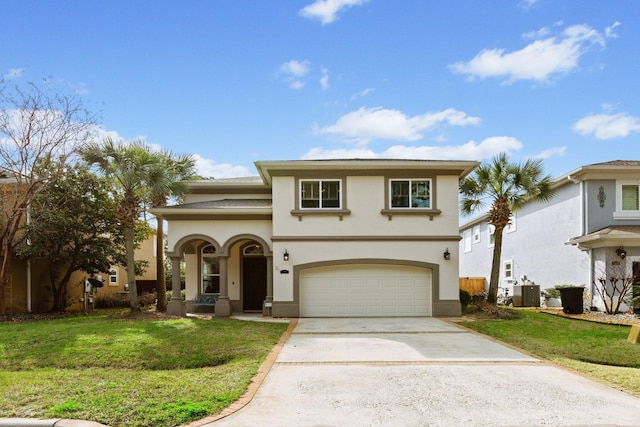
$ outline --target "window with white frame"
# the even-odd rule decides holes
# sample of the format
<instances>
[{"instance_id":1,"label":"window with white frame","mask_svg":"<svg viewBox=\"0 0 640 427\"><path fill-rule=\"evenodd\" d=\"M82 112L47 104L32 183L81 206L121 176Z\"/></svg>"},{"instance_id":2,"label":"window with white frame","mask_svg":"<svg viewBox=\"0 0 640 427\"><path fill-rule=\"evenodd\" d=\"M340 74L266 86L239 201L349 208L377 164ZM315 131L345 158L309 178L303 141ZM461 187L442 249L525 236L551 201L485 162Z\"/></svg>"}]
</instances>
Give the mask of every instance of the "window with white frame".
<instances>
[{"instance_id":1,"label":"window with white frame","mask_svg":"<svg viewBox=\"0 0 640 427\"><path fill-rule=\"evenodd\" d=\"M616 187L616 210L614 213L614 218L618 219L633 218L640 218L640 184L636 181L618 181Z\"/></svg>"},{"instance_id":2,"label":"window with white frame","mask_svg":"<svg viewBox=\"0 0 640 427\"><path fill-rule=\"evenodd\" d=\"M111 269L109 272L109 285L112 286L117 286L118 284L118 273L117 269Z\"/></svg>"},{"instance_id":3,"label":"window with white frame","mask_svg":"<svg viewBox=\"0 0 640 427\"><path fill-rule=\"evenodd\" d=\"M468 229L463 232L463 249L465 253L471 252L472 248L472 238L471 231L472 230Z\"/></svg>"},{"instance_id":4,"label":"window with white frame","mask_svg":"<svg viewBox=\"0 0 640 427\"><path fill-rule=\"evenodd\" d=\"M505 282L510 283L514 282L514 265L513 260L506 260L503 265L504 269L504 278Z\"/></svg>"},{"instance_id":5,"label":"window with white frame","mask_svg":"<svg viewBox=\"0 0 640 427\"><path fill-rule=\"evenodd\" d=\"M305 179L299 181L300 189L300 209L341 209L341 201L342 181L338 179L312 180Z\"/></svg>"},{"instance_id":6,"label":"window with white frame","mask_svg":"<svg viewBox=\"0 0 640 427\"><path fill-rule=\"evenodd\" d=\"M487 228L488 234L488 247L490 248L494 247L495 243L495 226L491 224L489 224Z\"/></svg>"},{"instance_id":7,"label":"window with white frame","mask_svg":"<svg viewBox=\"0 0 640 427\"><path fill-rule=\"evenodd\" d=\"M473 227L473 242L476 243L480 243L481 239L480 225Z\"/></svg>"},{"instance_id":8,"label":"window with white frame","mask_svg":"<svg viewBox=\"0 0 640 427\"><path fill-rule=\"evenodd\" d=\"M404 208L415 208L430 209L432 205L431 202L431 179L389 179L390 190L389 192L390 202L389 204L392 209Z\"/></svg>"},{"instance_id":9,"label":"window with white frame","mask_svg":"<svg viewBox=\"0 0 640 427\"><path fill-rule=\"evenodd\" d=\"M516 216L515 214L511 214L509 218L509 222L505 228L505 230L507 233L511 233L516 231Z\"/></svg>"},{"instance_id":10,"label":"window with white frame","mask_svg":"<svg viewBox=\"0 0 640 427\"><path fill-rule=\"evenodd\" d=\"M202 248L201 253L202 274L201 279L201 293L205 294L220 293L220 273L219 260L214 245L208 245Z\"/></svg>"}]
</instances>

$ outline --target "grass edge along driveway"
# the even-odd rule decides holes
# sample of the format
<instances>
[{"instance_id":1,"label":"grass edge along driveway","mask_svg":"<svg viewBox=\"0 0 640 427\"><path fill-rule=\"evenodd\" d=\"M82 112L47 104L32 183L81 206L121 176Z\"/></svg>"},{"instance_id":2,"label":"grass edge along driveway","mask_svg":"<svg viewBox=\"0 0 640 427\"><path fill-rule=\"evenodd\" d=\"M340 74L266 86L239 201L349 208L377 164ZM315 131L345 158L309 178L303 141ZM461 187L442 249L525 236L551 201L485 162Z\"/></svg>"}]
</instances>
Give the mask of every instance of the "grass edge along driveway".
<instances>
[{"instance_id":1,"label":"grass edge along driveway","mask_svg":"<svg viewBox=\"0 0 640 427\"><path fill-rule=\"evenodd\" d=\"M147 316L131 317L118 311L106 311L89 315L46 320L15 322L0 322L0 417L67 418L90 420L113 426L174 426L190 422L219 412L242 396L261 364L287 328L287 323L254 322L226 319L160 318Z\"/></svg>"},{"instance_id":2,"label":"grass edge along driveway","mask_svg":"<svg viewBox=\"0 0 640 427\"><path fill-rule=\"evenodd\" d=\"M529 310L516 310L523 316L510 320L488 319L460 322L460 325L489 336L529 353L539 358L548 360L561 366L567 367L584 374L596 380L640 398L640 345L627 341L631 326L611 325L567 318Z\"/></svg>"}]
</instances>

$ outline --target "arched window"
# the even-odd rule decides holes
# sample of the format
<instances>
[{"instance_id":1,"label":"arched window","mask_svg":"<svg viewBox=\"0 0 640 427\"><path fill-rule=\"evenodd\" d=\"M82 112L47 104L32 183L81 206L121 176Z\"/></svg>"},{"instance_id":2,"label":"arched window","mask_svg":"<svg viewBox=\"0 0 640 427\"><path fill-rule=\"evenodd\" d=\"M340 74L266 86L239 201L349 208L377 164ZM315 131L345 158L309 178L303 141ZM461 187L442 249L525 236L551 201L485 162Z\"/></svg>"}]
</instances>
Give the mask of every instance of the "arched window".
<instances>
[{"instance_id":1,"label":"arched window","mask_svg":"<svg viewBox=\"0 0 640 427\"><path fill-rule=\"evenodd\" d=\"M262 245L258 244L254 244L244 247L243 251L243 255L247 256L251 256L264 255L264 251Z\"/></svg>"},{"instance_id":2,"label":"arched window","mask_svg":"<svg viewBox=\"0 0 640 427\"><path fill-rule=\"evenodd\" d=\"M220 292L220 276L219 261L214 245L208 245L203 247L201 251L202 276L201 289L201 293L206 294L215 294Z\"/></svg>"}]
</instances>

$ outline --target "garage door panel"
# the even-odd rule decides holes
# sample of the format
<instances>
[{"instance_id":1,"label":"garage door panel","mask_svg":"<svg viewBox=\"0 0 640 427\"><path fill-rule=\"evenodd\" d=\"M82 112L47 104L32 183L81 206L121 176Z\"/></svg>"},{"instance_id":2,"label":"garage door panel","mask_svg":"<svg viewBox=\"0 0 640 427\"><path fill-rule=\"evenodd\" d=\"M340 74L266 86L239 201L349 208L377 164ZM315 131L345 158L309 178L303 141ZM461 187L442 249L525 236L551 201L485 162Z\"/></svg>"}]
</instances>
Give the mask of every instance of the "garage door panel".
<instances>
[{"instance_id":1,"label":"garage door panel","mask_svg":"<svg viewBox=\"0 0 640 427\"><path fill-rule=\"evenodd\" d=\"M302 317L362 317L395 316L431 316L431 270L423 268L391 265L344 265L303 270L300 275L300 313Z\"/></svg>"}]
</instances>

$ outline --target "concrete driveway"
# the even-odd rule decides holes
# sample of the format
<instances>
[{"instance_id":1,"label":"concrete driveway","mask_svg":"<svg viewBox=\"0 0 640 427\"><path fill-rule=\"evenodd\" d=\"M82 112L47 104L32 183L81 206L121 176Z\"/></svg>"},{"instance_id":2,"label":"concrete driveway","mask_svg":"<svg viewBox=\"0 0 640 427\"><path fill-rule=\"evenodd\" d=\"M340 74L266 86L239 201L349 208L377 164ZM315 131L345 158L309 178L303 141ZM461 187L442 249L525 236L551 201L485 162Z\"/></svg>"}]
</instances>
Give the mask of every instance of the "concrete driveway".
<instances>
[{"instance_id":1,"label":"concrete driveway","mask_svg":"<svg viewBox=\"0 0 640 427\"><path fill-rule=\"evenodd\" d=\"M432 318L400 318L382 319L357 319L300 319L277 355L272 366L250 402L243 408L217 421L203 420L193 426L346 426L554 426L640 426L640 399L536 359L444 321Z\"/></svg>"}]
</instances>

